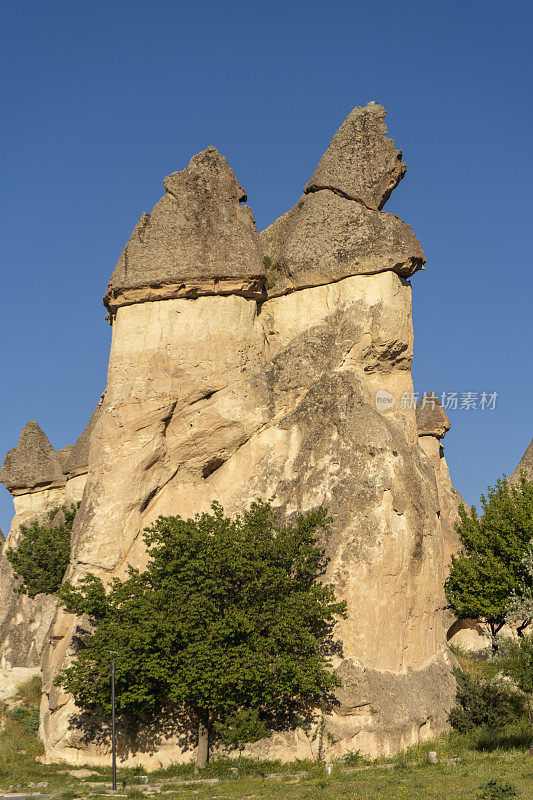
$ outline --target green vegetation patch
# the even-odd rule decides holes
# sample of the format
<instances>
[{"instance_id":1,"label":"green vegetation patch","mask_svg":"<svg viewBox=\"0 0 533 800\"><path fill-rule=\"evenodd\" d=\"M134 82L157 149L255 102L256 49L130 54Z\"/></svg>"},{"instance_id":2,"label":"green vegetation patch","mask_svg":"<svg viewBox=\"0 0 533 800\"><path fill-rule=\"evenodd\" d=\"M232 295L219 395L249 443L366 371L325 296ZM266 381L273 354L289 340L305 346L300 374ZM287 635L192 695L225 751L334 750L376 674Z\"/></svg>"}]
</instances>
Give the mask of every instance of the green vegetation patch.
<instances>
[{"instance_id":1,"label":"green vegetation patch","mask_svg":"<svg viewBox=\"0 0 533 800\"><path fill-rule=\"evenodd\" d=\"M21 525L17 548L9 547L5 555L11 563L15 578L22 580L18 592L34 597L40 593L53 594L58 590L70 560L70 545L72 528L79 504L54 509L49 515L49 524L45 525L34 522L28 526ZM58 524L53 524L55 518Z\"/></svg>"}]
</instances>

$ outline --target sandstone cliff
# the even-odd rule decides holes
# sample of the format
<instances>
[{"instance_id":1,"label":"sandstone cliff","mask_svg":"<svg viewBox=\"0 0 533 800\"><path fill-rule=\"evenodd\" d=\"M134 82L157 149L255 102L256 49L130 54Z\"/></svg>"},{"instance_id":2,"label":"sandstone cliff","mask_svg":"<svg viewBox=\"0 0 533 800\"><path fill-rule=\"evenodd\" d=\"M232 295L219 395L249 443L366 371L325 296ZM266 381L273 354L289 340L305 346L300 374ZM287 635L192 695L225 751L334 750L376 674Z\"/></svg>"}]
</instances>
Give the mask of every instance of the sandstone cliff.
<instances>
[{"instance_id":1,"label":"sandstone cliff","mask_svg":"<svg viewBox=\"0 0 533 800\"><path fill-rule=\"evenodd\" d=\"M330 755L354 749L371 754L392 752L443 730L455 691L447 652L442 588L450 549L456 503L439 440L445 425L417 427L415 409L399 401L412 391L411 366L413 350L410 277L426 263L422 248L408 224L380 210L406 171L400 153L386 133L384 108L373 104L353 110L337 133L295 207L259 235L246 196L225 159L213 147L194 157L187 168L164 179L165 194L149 214L143 214L120 258L104 299L113 327L107 386L90 438L86 484L73 533L73 553L67 577L75 581L90 571L109 579L124 574L127 564L145 564L141 530L161 514L193 515L217 499L230 514L239 511L257 496L270 497L286 517L324 503L335 521L325 545L330 558L328 578L348 605L348 618L337 625L344 652L336 665L343 682L337 709L326 722L337 743ZM41 731L49 758L85 763L102 759L105 749L89 746L73 722L76 711L71 699L54 686L54 676L72 656L77 619L57 610L43 649L44 690ZM253 745L249 752L285 758L308 757L314 746L301 731ZM153 751L150 742L124 744L123 757L129 760L165 762L191 757L169 740ZM395 399L386 411L376 408L376 393L385 391ZM50 488L58 478L50 465Z\"/></svg>"}]
</instances>

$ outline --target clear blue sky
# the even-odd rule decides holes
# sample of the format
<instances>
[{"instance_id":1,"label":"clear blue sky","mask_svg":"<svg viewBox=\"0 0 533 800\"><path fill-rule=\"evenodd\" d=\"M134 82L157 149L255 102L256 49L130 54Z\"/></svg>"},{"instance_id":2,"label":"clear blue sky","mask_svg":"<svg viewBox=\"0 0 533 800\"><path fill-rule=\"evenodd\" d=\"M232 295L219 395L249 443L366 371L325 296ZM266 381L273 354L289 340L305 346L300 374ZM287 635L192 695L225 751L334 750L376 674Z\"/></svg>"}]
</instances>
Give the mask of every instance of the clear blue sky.
<instances>
[{"instance_id":1,"label":"clear blue sky","mask_svg":"<svg viewBox=\"0 0 533 800\"><path fill-rule=\"evenodd\" d=\"M428 256L428 269L413 278L415 341L414 377L416 390L499 392L496 411L451 411L452 430L444 440L454 484L470 503L501 473L513 469L533 435L531 350L532 76L531 36L533 8L530 2L356 2L198 2L117 0L2 2L1 61L2 101L2 196L0 246L3 268L0 325L3 359L0 424L0 457L15 444L26 420L36 417L56 448L76 440L104 387L110 337L101 301L110 273L141 211L149 210L162 193L162 176L184 167L193 154L213 144L226 156L247 192L260 230L292 205L345 114L353 107L375 99L387 107L389 132L404 152L408 174L386 206L413 226ZM8 530L13 504L4 489L0 492L0 528Z\"/></svg>"}]
</instances>

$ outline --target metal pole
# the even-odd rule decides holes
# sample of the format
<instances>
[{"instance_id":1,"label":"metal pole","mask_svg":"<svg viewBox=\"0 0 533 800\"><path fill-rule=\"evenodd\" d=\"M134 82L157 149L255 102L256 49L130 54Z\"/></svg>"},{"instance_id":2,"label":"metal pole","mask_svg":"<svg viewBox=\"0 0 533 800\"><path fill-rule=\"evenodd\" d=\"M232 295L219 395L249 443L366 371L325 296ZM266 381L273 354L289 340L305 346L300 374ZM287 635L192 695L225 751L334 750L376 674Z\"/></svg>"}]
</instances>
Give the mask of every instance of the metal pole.
<instances>
[{"instance_id":1,"label":"metal pole","mask_svg":"<svg viewBox=\"0 0 533 800\"><path fill-rule=\"evenodd\" d=\"M116 790L117 786L116 779L116 746L115 723L115 659L112 657L111 666L111 691L112 713L112 789Z\"/></svg>"}]
</instances>

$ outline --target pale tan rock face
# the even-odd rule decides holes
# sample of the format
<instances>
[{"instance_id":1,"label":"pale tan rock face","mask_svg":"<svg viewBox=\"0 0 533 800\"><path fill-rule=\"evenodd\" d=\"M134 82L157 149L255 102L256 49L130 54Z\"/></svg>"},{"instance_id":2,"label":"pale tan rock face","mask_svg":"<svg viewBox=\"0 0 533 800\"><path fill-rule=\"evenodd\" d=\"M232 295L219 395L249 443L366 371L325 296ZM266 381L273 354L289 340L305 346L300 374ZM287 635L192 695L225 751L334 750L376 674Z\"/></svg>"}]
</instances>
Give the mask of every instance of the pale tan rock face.
<instances>
[{"instance_id":1,"label":"pale tan rock face","mask_svg":"<svg viewBox=\"0 0 533 800\"><path fill-rule=\"evenodd\" d=\"M329 578L336 585L339 597L347 600L350 616L337 627L345 652L338 668L350 675L358 694L344 696L336 717L327 720L334 730L342 716L342 749L392 750L417 740L419 730L435 732L443 728L454 691L444 651L445 633L442 619L443 545L434 469L418 447L414 410L395 406L385 414L375 408L376 386L399 393L411 390L412 335L409 285L391 272L352 278L265 301L258 316L255 302L238 296L139 304L119 309L114 326L107 389L91 444L89 480L75 528L75 552L69 575L74 579L90 571L106 576L121 575L127 562L142 566L146 559L139 532L161 514L193 515L218 499L230 514L243 509L254 497L276 495L275 504L288 516L325 503L335 520L325 547L331 558ZM53 676L71 656L70 641L76 621L62 611L56 617L43 660L46 690L42 730L49 757L97 763L105 757L101 751L84 748L78 732L67 726L73 702L52 685ZM292 758L300 754L301 743L289 736L249 751ZM403 692L403 712L392 719L385 704L378 703L380 674L391 692ZM163 762L190 757L171 741L156 753ZM435 675L442 678L436 700ZM149 754L135 755L146 764Z\"/></svg>"},{"instance_id":2,"label":"pale tan rock face","mask_svg":"<svg viewBox=\"0 0 533 800\"><path fill-rule=\"evenodd\" d=\"M455 530L455 523L459 521L458 508L461 504L465 505L463 499L453 486L451 480L442 445L437 437L433 435L422 435L418 438L420 446L429 459L434 469L437 486L444 546L443 553L446 567L450 566L452 554L457 553L460 546L459 536Z\"/></svg>"},{"instance_id":3,"label":"pale tan rock face","mask_svg":"<svg viewBox=\"0 0 533 800\"><path fill-rule=\"evenodd\" d=\"M40 675L39 667L28 668L22 667L16 667L12 669L5 669L0 667L0 701L3 702L9 701L14 699L20 686L35 676Z\"/></svg>"}]
</instances>

